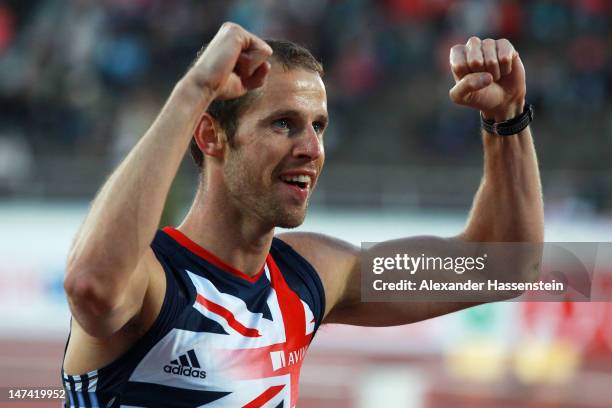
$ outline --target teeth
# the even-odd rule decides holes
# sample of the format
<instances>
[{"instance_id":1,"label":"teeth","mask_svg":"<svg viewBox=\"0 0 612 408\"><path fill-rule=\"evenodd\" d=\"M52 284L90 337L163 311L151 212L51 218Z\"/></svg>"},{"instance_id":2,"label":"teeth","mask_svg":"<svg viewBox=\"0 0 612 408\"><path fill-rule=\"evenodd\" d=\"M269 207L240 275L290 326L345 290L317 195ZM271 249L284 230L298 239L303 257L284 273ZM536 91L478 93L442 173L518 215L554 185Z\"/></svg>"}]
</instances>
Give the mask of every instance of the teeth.
<instances>
[{"instance_id":1,"label":"teeth","mask_svg":"<svg viewBox=\"0 0 612 408\"><path fill-rule=\"evenodd\" d=\"M283 176L282 179L284 181L293 182L297 182L310 184L311 178L309 175L297 175L295 176Z\"/></svg>"}]
</instances>

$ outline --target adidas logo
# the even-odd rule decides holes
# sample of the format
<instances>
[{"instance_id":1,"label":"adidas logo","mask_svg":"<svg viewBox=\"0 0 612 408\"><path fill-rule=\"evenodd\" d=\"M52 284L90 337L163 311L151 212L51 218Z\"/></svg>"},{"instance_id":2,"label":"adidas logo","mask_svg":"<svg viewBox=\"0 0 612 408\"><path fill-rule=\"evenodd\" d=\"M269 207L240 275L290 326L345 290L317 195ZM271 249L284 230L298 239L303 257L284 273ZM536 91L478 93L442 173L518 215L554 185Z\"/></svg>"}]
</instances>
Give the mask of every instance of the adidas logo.
<instances>
[{"instance_id":1,"label":"adidas logo","mask_svg":"<svg viewBox=\"0 0 612 408\"><path fill-rule=\"evenodd\" d=\"M193 349L184 354L180 355L178 359L173 360L163 368L164 372L171 374L204 379L206 376L206 372L200 369L201 367Z\"/></svg>"}]
</instances>

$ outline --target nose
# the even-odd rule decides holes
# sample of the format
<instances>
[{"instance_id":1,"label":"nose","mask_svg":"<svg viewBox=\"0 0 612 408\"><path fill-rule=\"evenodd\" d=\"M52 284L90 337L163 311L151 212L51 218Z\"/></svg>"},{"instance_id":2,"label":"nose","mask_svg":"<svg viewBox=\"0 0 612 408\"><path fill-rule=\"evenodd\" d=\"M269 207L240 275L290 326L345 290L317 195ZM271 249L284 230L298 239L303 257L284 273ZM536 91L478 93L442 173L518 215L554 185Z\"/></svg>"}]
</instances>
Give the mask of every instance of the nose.
<instances>
[{"instance_id":1,"label":"nose","mask_svg":"<svg viewBox=\"0 0 612 408\"><path fill-rule=\"evenodd\" d=\"M310 162L318 159L324 154L323 142L319 134L314 129L312 126L308 126L300 137L296 139L296 143L294 147L293 154L296 157L309 159Z\"/></svg>"}]
</instances>

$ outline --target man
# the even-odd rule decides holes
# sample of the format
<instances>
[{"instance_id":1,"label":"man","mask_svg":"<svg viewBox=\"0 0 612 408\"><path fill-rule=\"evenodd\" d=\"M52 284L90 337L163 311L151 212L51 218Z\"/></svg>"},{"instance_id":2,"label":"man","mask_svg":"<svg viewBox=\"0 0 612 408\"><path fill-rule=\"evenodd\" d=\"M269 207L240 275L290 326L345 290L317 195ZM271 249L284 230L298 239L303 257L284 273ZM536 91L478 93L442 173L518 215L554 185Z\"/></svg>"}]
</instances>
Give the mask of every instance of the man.
<instances>
[{"instance_id":1,"label":"man","mask_svg":"<svg viewBox=\"0 0 612 408\"><path fill-rule=\"evenodd\" d=\"M226 23L176 86L153 125L101 188L74 242L68 259L65 288L74 318L64 360L63 379L67 393L66 406L133 406L292 407L296 404L299 373L304 353L321 323L341 323L368 326L384 326L411 323L465 308L471 304L446 302L360 303L359 249L331 237L305 233L286 233L274 238L274 227L296 227L303 222L309 198L324 164L323 136L328 122L325 88L319 63L306 50L288 42L265 42L235 24ZM518 134L503 136L484 131L485 171L465 232L454 238L437 238L441 252L458 241L505 241L540 242L543 238L543 212L537 163L529 128L518 128ZM449 93L453 102L480 110L484 120L500 123L513 118L525 118L525 72L518 54L507 40L483 40L472 36L466 45L453 46L449 60L456 83ZM201 181L191 209L180 226L157 231L166 196L193 134L193 155L202 168ZM430 238L414 237L399 243L412 246Z\"/></svg>"}]
</instances>

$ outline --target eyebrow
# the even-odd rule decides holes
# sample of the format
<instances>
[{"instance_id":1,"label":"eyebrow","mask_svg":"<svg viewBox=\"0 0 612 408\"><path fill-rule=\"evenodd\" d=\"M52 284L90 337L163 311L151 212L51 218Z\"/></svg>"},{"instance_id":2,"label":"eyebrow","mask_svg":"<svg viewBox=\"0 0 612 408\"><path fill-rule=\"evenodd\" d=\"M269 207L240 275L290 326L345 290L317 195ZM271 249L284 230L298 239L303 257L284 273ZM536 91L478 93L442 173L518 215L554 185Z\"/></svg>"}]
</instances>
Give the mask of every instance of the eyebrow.
<instances>
[{"instance_id":1,"label":"eyebrow","mask_svg":"<svg viewBox=\"0 0 612 408\"><path fill-rule=\"evenodd\" d=\"M266 121L274 117L300 117L301 115L299 111L292 109L281 109L274 111L264 117L261 121ZM328 125L329 119L327 115L320 114L316 116L315 120L321 122L325 125Z\"/></svg>"}]
</instances>

